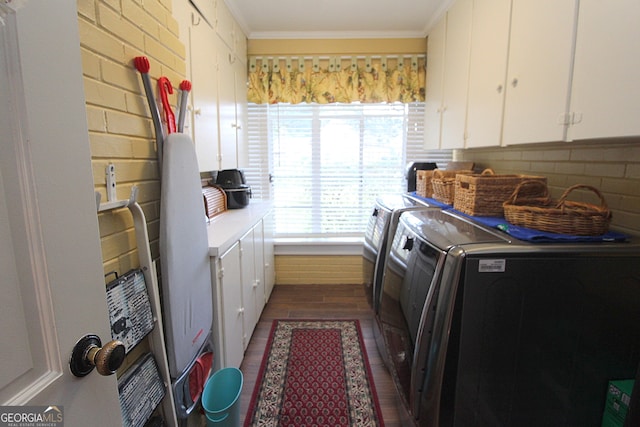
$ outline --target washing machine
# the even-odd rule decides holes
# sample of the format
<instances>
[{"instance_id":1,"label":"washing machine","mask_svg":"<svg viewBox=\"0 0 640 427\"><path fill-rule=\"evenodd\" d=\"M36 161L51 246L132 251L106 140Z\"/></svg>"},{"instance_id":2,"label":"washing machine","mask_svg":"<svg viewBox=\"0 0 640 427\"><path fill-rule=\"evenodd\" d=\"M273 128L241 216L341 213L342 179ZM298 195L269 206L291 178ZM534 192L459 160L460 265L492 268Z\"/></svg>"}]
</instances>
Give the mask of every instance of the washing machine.
<instances>
[{"instance_id":1,"label":"washing machine","mask_svg":"<svg viewBox=\"0 0 640 427\"><path fill-rule=\"evenodd\" d=\"M429 204L428 200L418 197L411 193L384 195L377 197L368 221L364 239L363 252L363 271L364 287L368 302L374 314L373 330L375 335L380 333L377 317L383 273L386 257L388 253L388 241L395 233L399 219L404 212L428 209L440 209L440 207ZM386 360L386 353L379 348L381 356Z\"/></svg>"}]
</instances>

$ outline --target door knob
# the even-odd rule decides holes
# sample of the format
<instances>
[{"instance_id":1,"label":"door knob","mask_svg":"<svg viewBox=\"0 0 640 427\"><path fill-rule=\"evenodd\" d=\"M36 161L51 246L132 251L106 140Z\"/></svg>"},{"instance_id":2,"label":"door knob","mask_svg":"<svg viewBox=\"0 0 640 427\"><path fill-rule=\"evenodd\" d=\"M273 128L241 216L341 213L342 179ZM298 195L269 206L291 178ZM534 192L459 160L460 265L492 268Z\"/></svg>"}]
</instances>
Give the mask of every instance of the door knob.
<instances>
[{"instance_id":1,"label":"door knob","mask_svg":"<svg viewBox=\"0 0 640 427\"><path fill-rule=\"evenodd\" d=\"M110 341L103 346L100 338L96 335L86 335L77 342L73 349L69 364L72 374L78 377L83 377L89 374L95 367L100 375L106 376L114 374L124 361L125 355L125 346L121 341L117 340Z\"/></svg>"}]
</instances>

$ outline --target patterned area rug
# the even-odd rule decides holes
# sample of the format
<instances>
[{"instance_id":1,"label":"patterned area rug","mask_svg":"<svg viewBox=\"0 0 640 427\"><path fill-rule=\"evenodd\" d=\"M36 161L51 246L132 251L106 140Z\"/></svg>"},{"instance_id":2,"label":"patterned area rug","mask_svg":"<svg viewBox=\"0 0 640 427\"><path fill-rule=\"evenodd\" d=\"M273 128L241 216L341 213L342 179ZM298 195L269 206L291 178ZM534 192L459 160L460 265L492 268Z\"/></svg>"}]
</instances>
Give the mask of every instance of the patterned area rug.
<instances>
[{"instance_id":1,"label":"patterned area rug","mask_svg":"<svg viewBox=\"0 0 640 427\"><path fill-rule=\"evenodd\" d=\"M367 357L359 322L355 320L323 321L289 320L274 320L271 332L245 422L245 427L280 426L328 426L332 427L341 426L384 426Z\"/></svg>"}]
</instances>

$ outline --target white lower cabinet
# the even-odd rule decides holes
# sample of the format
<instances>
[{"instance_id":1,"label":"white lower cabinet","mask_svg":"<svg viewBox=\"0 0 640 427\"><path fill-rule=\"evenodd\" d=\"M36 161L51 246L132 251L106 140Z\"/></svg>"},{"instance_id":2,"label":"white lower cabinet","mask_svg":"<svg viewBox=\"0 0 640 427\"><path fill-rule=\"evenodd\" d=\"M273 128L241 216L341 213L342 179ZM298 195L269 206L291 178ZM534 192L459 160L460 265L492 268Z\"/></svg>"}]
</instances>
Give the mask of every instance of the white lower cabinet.
<instances>
[{"instance_id":1,"label":"white lower cabinet","mask_svg":"<svg viewBox=\"0 0 640 427\"><path fill-rule=\"evenodd\" d=\"M244 354L267 300L267 293L271 292L275 278L273 274L273 242L271 229L267 226L265 234L265 218L254 224L227 250L220 256L211 258L211 264L214 292L214 332L213 337L216 354L214 363L216 368L233 367L240 367ZM265 280L266 277L273 278Z\"/></svg>"},{"instance_id":2,"label":"white lower cabinet","mask_svg":"<svg viewBox=\"0 0 640 427\"><path fill-rule=\"evenodd\" d=\"M264 252L263 251L264 267L265 299L265 303L268 302L274 286L276 277L275 272L274 234L274 225L273 214L270 213L264 217L262 222L263 226Z\"/></svg>"},{"instance_id":3,"label":"white lower cabinet","mask_svg":"<svg viewBox=\"0 0 640 427\"><path fill-rule=\"evenodd\" d=\"M214 266L217 283L217 290L214 294L214 298L219 298L214 307L214 317L217 322L216 327L221 334L216 337L216 353L215 358L225 367L239 367L244 356L244 345L243 341L244 329L243 323L244 319L244 308L242 299L240 242L236 242L230 249L214 261Z\"/></svg>"}]
</instances>

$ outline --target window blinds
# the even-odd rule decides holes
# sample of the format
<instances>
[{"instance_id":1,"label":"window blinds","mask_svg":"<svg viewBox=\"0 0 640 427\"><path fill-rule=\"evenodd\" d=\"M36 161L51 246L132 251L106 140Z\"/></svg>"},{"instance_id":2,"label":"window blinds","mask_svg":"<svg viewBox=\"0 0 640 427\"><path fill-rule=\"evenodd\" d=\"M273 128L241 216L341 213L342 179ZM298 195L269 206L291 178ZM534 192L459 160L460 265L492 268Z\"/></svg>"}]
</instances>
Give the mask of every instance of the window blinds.
<instances>
[{"instance_id":1,"label":"window blinds","mask_svg":"<svg viewBox=\"0 0 640 427\"><path fill-rule=\"evenodd\" d=\"M249 167L245 169L245 175L255 198L271 199L274 205L275 231L277 236L306 237L361 236L376 196L406 191L405 170L408 162L425 160L446 163L451 159L451 150L424 151L423 146L424 124L424 102L405 104L275 104L249 104L248 136L249 140Z\"/></svg>"}]
</instances>

